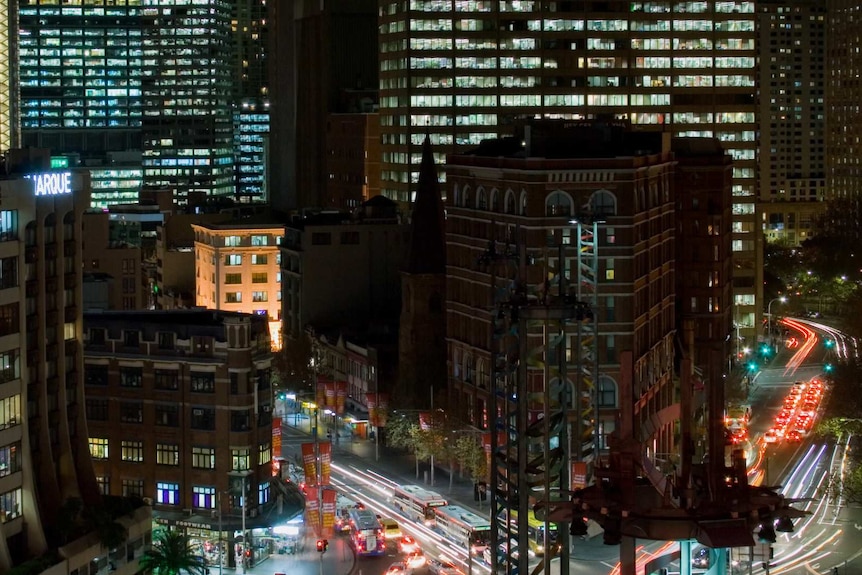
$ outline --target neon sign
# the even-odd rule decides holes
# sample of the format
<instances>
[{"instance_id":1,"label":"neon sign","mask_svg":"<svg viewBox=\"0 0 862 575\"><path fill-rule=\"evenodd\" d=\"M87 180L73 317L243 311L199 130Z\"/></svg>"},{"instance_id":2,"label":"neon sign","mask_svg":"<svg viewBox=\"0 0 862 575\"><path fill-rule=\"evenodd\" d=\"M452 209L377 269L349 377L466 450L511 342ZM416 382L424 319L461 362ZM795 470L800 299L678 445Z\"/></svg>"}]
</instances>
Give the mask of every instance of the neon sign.
<instances>
[{"instance_id":1,"label":"neon sign","mask_svg":"<svg viewBox=\"0 0 862 575\"><path fill-rule=\"evenodd\" d=\"M71 178L71 172L45 172L47 173L36 174L27 176L35 182L35 196L47 196L64 195L72 193Z\"/></svg>"}]
</instances>

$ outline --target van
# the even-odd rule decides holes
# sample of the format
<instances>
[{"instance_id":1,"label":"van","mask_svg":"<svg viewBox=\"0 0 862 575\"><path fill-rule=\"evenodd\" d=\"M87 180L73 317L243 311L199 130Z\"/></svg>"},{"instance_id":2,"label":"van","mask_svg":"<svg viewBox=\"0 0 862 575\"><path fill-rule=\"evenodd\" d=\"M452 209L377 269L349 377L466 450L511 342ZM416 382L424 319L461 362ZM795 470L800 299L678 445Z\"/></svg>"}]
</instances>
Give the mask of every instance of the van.
<instances>
[{"instance_id":1,"label":"van","mask_svg":"<svg viewBox=\"0 0 862 575\"><path fill-rule=\"evenodd\" d=\"M402 532L398 523L392 519L384 518L379 520L383 528L385 538L389 540L392 539L400 539L402 536Z\"/></svg>"}]
</instances>

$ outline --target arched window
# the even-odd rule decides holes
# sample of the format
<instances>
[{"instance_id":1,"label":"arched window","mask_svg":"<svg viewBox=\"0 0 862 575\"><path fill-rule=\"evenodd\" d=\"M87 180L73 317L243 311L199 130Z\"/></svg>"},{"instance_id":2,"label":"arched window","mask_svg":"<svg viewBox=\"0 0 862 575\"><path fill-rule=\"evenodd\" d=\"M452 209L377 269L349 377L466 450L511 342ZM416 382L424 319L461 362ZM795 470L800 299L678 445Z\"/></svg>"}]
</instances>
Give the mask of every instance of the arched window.
<instances>
[{"instance_id":1,"label":"arched window","mask_svg":"<svg viewBox=\"0 0 862 575\"><path fill-rule=\"evenodd\" d=\"M618 404L617 383L611 378L601 374L598 379L598 395L597 399L599 408L617 408Z\"/></svg>"},{"instance_id":2,"label":"arched window","mask_svg":"<svg viewBox=\"0 0 862 575\"><path fill-rule=\"evenodd\" d=\"M505 193L504 209L505 213L513 215L516 213L516 198L514 192L510 189Z\"/></svg>"},{"instance_id":3,"label":"arched window","mask_svg":"<svg viewBox=\"0 0 862 575\"><path fill-rule=\"evenodd\" d=\"M490 210L493 212L499 212L500 208L500 194L498 189L494 188L491 192Z\"/></svg>"},{"instance_id":4,"label":"arched window","mask_svg":"<svg viewBox=\"0 0 862 575\"><path fill-rule=\"evenodd\" d=\"M486 369L484 360L480 358L477 362L477 377L476 384L478 388L488 389L488 374L486 373Z\"/></svg>"},{"instance_id":5,"label":"arched window","mask_svg":"<svg viewBox=\"0 0 862 575\"><path fill-rule=\"evenodd\" d=\"M522 190L520 198L520 216L527 216L527 192L524 190Z\"/></svg>"},{"instance_id":6,"label":"arched window","mask_svg":"<svg viewBox=\"0 0 862 575\"><path fill-rule=\"evenodd\" d=\"M470 197L471 197L469 186L465 186L463 192L461 206L464 207L471 207Z\"/></svg>"},{"instance_id":7,"label":"arched window","mask_svg":"<svg viewBox=\"0 0 862 575\"><path fill-rule=\"evenodd\" d=\"M45 243L54 243L56 240L56 218L54 213L50 213L45 219L44 224L44 239Z\"/></svg>"},{"instance_id":8,"label":"arched window","mask_svg":"<svg viewBox=\"0 0 862 575\"><path fill-rule=\"evenodd\" d=\"M485 190L481 187L477 189L476 202L476 208L482 210L487 210L488 205L487 202L487 194Z\"/></svg>"},{"instance_id":9,"label":"arched window","mask_svg":"<svg viewBox=\"0 0 862 575\"><path fill-rule=\"evenodd\" d=\"M474 371L474 363L472 355L465 354L464 361L464 381L468 383L474 383L475 372Z\"/></svg>"},{"instance_id":10,"label":"arched window","mask_svg":"<svg viewBox=\"0 0 862 575\"><path fill-rule=\"evenodd\" d=\"M63 240L73 240L75 237L74 231L75 227L75 219L74 212L68 212L63 219Z\"/></svg>"},{"instance_id":11,"label":"arched window","mask_svg":"<svg viewBox=\"0 0 862 575\"><path fill-rule=\"evenodd\" d=\"M607 217L616 215L617 205L615 196L610 192L606 190L601 190L594 192L590 199L590 205L592 212L595 216L600 216Z\"/></svg>"},{"instance_id":12,"label":"arched window","mask_svg":"<svg viewBox=\"0 0 862 575\"><path fill-rule=\"evenodd\" d=\"M547 196L545 201L546 213L547 216L573 216L573 200L567 193L558 190L553 192Z\"/></svg>"},{"instance_id":13,"label":"arched window","mask_svg":"<svg viewBox=\"0 0 862 575\"><path fill-rule=\"evenodd\" d=\"M460 201L460 189L457 183L455 185L454 183L453 194L453 200L452 205L457 206L459 205Z\"/></svg>"}]
</instances>

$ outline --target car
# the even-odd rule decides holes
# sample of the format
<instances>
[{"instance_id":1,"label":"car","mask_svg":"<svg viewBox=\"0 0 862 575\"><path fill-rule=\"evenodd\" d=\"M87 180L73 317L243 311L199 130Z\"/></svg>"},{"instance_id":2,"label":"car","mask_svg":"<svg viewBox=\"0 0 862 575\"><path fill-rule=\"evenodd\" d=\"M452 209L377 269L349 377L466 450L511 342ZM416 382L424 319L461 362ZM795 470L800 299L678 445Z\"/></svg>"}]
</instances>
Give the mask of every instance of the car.
<instances>
[{"instance_id":1,"label":"car","mask_svg":"<svg viewBox=\"0 0 862 575\"><path fill-rule=\"evenodd\" d=\"M384 575L406 575L408 571L407 566L403 563L392 563L388 569L386 570Z\"/></svg>"},{"instance_id":2,"label":"car","mask_svg":"<svg viewBox=\"0 0 862 575\"><path fill-rule=\"evenodd\" d=\"M408 535L401 537L398 543L398 552L404 554L408 554L416 552L421 550L418 543L415 539Z\"/></svg>"},{"instance_id":3,"label":"car","mask_svg":"<svg viewBox=\"0 0 862 575\"><path fill-rule=\"evenodd\" d=\"M387 540L394 539L398 539L403 537L402 531L398 523L394 519L384 518L380 520L380 522L384 531L384 536Z\"/></svg>"},{"instance_id":4,"label":"car","mask_svg":"<svg viewBox=\"0 0 862 575\"><path fill-rule=\"evenodd\" d=\"M700 569L708 569L710 565L710 549L706 547L702 547L695 550L692 554L692 567Z\"/></svg>"},{"instance_id":5,"label":"car","mask_svg":"<svg viewBox=\"0 0 862 575\"><path fill-rule=\"evenodd\" d=\"M427 563L428 570L431 575L461 575L461 571L452 563L446 559L436 560L431 559Z\"/></svg>"},{"instance_id":6,"label":"car","mask_svg":"<svg viewBox=\"0 0 862 575\"><path fill-rule=\"evenodd\" d=\"M404 560L404 562L409 569L417 569L425 566L427 562L427 559L422 551L420 550L409 554Z\"/></svg>"},{"instance_id":7,"label":"car","mask_svg":"<svg viewBox=\"0 0 862 575\"><path fill-rule=\"evenodd\" d=\"M780 437L775 428L770 429L764 434L763 439L764 443L770 444L779 443Z\"/></svg>"},{"instance_id":8,"label":"car","mask_svg":"<svg viewBox=\"0 0 862 575\"><path fill-rule=\"evenodd\" d=\"M802 441L803 434L797 429L792 429L785 435L785 439L789 442L797 443Z\"/></svg>"}]
</instances>

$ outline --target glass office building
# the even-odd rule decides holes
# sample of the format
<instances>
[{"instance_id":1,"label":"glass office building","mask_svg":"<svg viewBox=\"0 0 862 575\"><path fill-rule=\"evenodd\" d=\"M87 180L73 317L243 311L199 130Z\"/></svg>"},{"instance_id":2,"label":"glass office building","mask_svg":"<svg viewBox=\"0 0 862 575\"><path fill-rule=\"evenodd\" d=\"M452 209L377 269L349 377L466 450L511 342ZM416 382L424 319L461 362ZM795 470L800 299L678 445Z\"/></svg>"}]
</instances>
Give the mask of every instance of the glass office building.
<instances>
[{"instance_id":1,"label":"glass office building","mask_svg":"<svg viewBox=\"0 0 862 575\"><path fill-rule=\"evenodd\" d=\"M380 2L380 122L382 153L381 193L400 202L408 201L418 179L422 140L429 131L439 163L446 154L468 149L486 138L509 134L512 121L522 116L570 119L618 118L630 121L635 130L669 131L675 137L717 137L734 158L734 303L742 314L757 313L761 282L756 185L755 3L751 1L713 0L600 1L594 2L519 0L408 0Z\"/></svg>"},{"instance_id":2,"label":"glass office building","mask_svg":"<svg viewBox=\"0 0 862 575\"><path fill-rule=\"evenodd\" d=\"M152 189L173 188L176 200L184 204L189 193L200 192L209 195L232 195L234 191L233 172L234 166L233 149L231 44L231 6L227 0L194 0L183 2L172 0L143 0L143 43L142 90L145 113L142 119L144 186Z\"/></svg>"}]
</instances>

